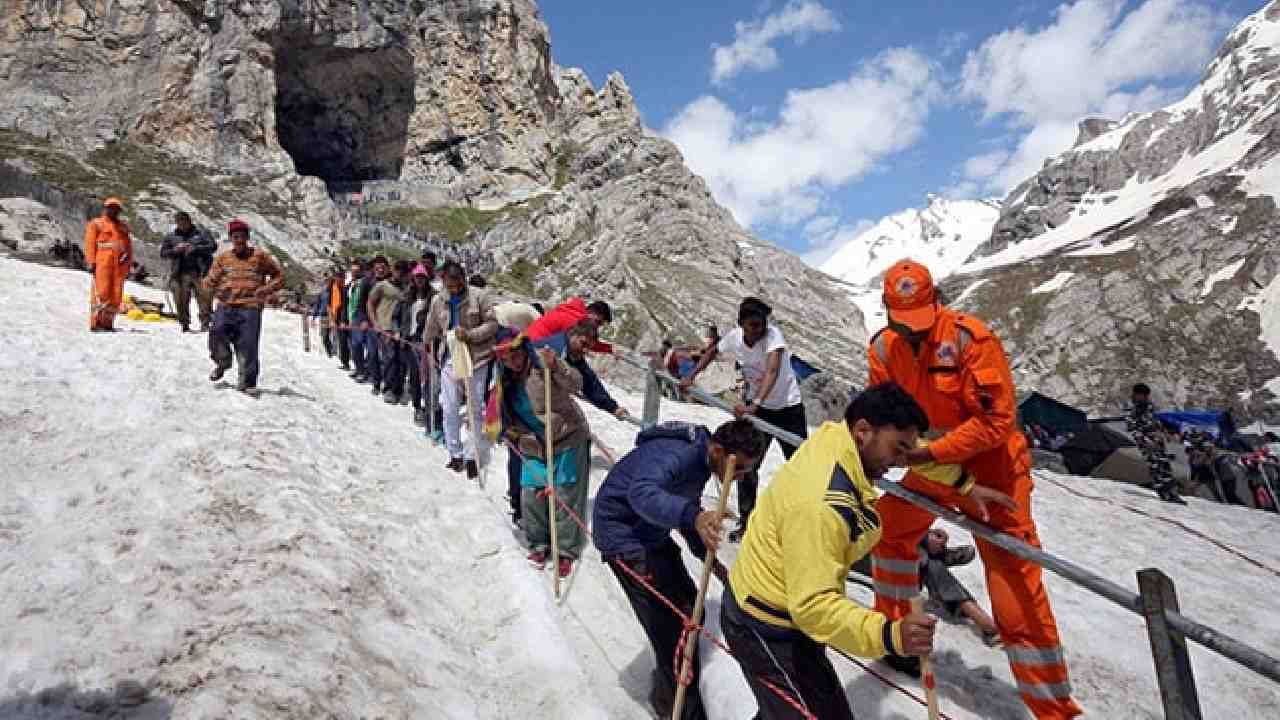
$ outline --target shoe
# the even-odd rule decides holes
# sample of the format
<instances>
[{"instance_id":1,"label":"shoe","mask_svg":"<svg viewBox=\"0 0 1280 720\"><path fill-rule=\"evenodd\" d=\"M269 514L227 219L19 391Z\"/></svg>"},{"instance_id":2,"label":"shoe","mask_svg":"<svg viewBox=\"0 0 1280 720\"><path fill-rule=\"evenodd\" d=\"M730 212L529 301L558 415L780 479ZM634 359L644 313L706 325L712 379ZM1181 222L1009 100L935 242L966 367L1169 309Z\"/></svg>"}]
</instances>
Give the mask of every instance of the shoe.
<instances>
[{"instance_id":1,"label":"shoe","mask_svg":"<svg viewBox=\"0 0 1280 720\"><path fill-rule=\"evenodd\" d=\"M425 411L421 408L415 408L413 419L414 424L420 427L425 427Z\"/></svg>"},{"instance_id":2,"label":"shoe","mask_svg":"<svg viewBox=\"0 0 1280 720\"><path fill-rule=\"evenodd\" d=\"M559 561L558 572L559 577L563 579L569 577L573 571L574 559L567 557L561 557Z\"/></svg>"},{"instance_id":3,"label":"shoe","mask_svg":"<svg viewBox=\"0 0 1280 720\"><path fill-rule=\"evenodd\" d=\"M369 378L365 375L361 373L353 376L354 381L359 384L366 384L370 382Z\"/></svg>"},{"instance_id":4,"label":"shoe","mask_svg":"<svg viewBox=\"0 0 1280 720\"><path fill-rule=\"evenodd\" d=\"M1000 636L998 632L988 632L984 631L982 634L982 642L989 648L999 648L1003 644Z\"/></svg>"},{"instance_id":5,"label":"shoe","mask_svg":"<svg viewBox=\"0 0 1280 720\"><path fill-rule=\"evenodd\" d=\"M390 391L387 391L383 396L383 401L387 404L393 404L391 405L399 404L399 397Z\"/></svg>"},{"instance_id":6,"label":"shoe","mask_svg":"<svg viewBox=\"0 0 1280 720\"><path fill-rule=\"evenodd\" d=\"M185 334L190 333L191 333L190 325L186 324L182 324L184 325L181 325L181 332Z\"/></svg>"},{"instance_id":7,"label":"shoe","mask_svg":"<svg viewBox=\"0 0 1280 720\"><path fill-rule=\"evenodd\" d=\"M238 389L246 395L253 398L257 398L261 395L259 389L255 386L240 386Z\"/></svg>"},{"instance_id":8,"label":"shoe","mask_svg":"<svg viewBox=\"0 0 1280 720\"><path fill-rule=\"evenodd\" d=\"M216 365L209 377L210 381L219 381L230 367L230 365Z\"/></svg>"},{"instance_id":9,"label":"shoe","mask_svg":"<svg viewBox=\"0 0 1280 720\"><path fill-rule=\"evenodd\" d=\"M882 657L885 663L895 670L916 679L920 679L922 674L920 664L920 659L914 656L908 657L891 653Z\"/></svg>"},{"instance_id":10,"label":"shoe","mask_svg":"<svg viewBox=\"0 0 1280 720\"><path fill-rule=\"evenodd\" d=\"M399 397L399 405L406 406L410 404L410 398L408 393L406 392Z\"/></svg>"},{"instance_id":11,"label":"shoe","mask_svg":"<svg viewBox=\"0 0 1280 720\"><path fill-rule=\"evenodd\" d=\"M741 543L746 531L746 525L738 525L736 528L728 533L728 542L736 544Z\"/></svg>"},{"instance_id":12,"label":"shoe","mask_svg":"<svg viewBox=\"0 0 1280 720\"><path fill-rule=\"evenodd\" d=\"M674 708L674 691L670 683L659 672L653 671L651 679L651 689L648 697L650 705L658 718L671 718Z\"/></svg>"},{"instance_id":13,"label":"shoe","mask_svg":"<svg viewBox=\"0 0 1280 720\"><path fill-rule=\"evenodd\" d=\"M361 376L361 371L357 368L351 369L348 373L349 377L355 379ZM343 369L349 369L344 367Z\"/></svg>"},{"instance_id":14,"label":"shoe","mask_svg":"<svg viewBox=\"0 0 1280 720\"><path fill-rule=\"evenodd\" d=\"M381 385L378 383L373 383L371 390L371 394L376 396L382 394Z\"/></svg>"},{"instance_id":15,"label":"shoe","mask_svg":"<svg viewBox=\"0 0 1280 720\"><path fill-rule=\"evenodd\" d=\"M976 555L976 549L972 546L960 546L946 549L943 555L943 562L948 567L963 566L973 561Z\"/></svg>"},{"instance_id":16,"label":"shoe","mask_svg":"<svg viewBox=\"0 0 1280 720\"><path fill-rule=\"evenodd\" d=\"M1176 493L1170 492L1161 497L1164 501L1176 504L1187 505L1186 501Z\"/></svg>"},{"instance_id":17,"label":"shoe","mask_svg":"<svg viewBox=\"0 0 1280 720\"><path fill-rule=\"evenodd\" d=\"M528 554L527 559L532 566L540 570L544 569L547 561L547 550L534 550Z\"/></svg>"},{"instance_id":18,"label":"shoe","mask_svg":"<svg viewBox=\"0 0 1280 720\"><path fill-rule=\"evenodd\" d=\"M464 462L462 458L451 458L445 466L448 469L456 473L462 472L464 468Z\"/></svg>"},{"instance_id":19,"label":"shoe","mask_svg":"<svg viewBox=\"0 0 1280 720\"><path fill-rule=\"evenodd\" d=\"M468 479L476 480L479 476L479 471L478 466L475 460L467 460L465 463L465 469Z\"/></svg>"}]
</instances>

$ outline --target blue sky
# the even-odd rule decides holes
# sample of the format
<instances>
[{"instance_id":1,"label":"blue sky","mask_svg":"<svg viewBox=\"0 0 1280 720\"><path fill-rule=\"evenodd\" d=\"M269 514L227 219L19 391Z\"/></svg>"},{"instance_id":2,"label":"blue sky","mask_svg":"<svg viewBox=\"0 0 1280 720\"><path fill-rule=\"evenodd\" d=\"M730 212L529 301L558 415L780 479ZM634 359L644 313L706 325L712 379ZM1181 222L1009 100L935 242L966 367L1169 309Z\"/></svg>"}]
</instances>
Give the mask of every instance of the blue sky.
<instances>
[{"instance_id":1,"label":"blue sky","mask_svg":"<svg viewBox=\"0 0 1280 720\"><path fill-rule=\"evenodd\" d=\"M691 167L707 178L718 199L758 235L817 262L883 215L924 204L928 192L955 197L1000 197L1041 165L1044 158L1070 146L1080 117L1099 116L1118 119L1128 112L1152 110L1176 99L1195 83L1230 28L1264 4L1256 0L1077 0L1073 2L959 2L944 0L905 0L894 3L798 0L751 3L697 3L663 0L635 3L576 0L544 0L540 6L551 31L553 58L561 65L582 67L598 87L613 70L624 73L647 125L677 142Z\"/></svg>"}]
</instances>

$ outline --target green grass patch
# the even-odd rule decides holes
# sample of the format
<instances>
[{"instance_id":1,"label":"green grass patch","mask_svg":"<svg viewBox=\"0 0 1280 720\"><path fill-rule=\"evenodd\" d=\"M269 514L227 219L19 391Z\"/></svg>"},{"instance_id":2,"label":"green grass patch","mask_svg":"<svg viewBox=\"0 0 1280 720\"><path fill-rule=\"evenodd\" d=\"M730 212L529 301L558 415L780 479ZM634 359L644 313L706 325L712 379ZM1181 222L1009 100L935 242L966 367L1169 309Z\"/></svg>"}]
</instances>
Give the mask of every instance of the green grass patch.
<instances>
[{"instance_id":1,"label":"green grass patch","mask_svg":"<svg viewBox=\"0 0 1280 720\"><path fill-rule=\"evenodd\" d=\"M577 143L571 142L566 142L559 149L555 158L555 173L554 186L556 190L562 190L571 180L572 164L581 150Z\"/></svg>"},{"instance_id":2,"label":"green grass patch","mask_svg":"<svg viewBox=\"0 0 1280 720\"><path fill-rule=\"evenodd\" d=\"M538 298L538 291L536 280L538 270L537 266L525 258L520 258L514 262L507 271L494 274L488 278L490 284L530 298Z\"/></svg>"},{"instance_id":3,"label":"green grass patch","mask_svg":"<svg viewBox=\"0 0 1280 720\"><path fill-rule=\"evenodd\" d=\"M386 257L390 261L404 260L415 261L420 259L421 252L399 245L375 243L368 244L343 244L340 254L349 260L353 258L362 258L367 260L379 255Z\"/></svg>"},{"instance_id":4,"label":"green grass patch","mask_svg":"<svg viewBox=\"0 0 1280 720\"><path fill-rule=\"evenodd\" d=\"M439 235L456 245L471 241L473 233L479 234L488 230L502 217L506 210L487 211L469 207L455 207L424 209L408 207L380 207L374 206L367 209L368 214L374 217L410 228L421 233Z\"/></svg>"}]
</instances>

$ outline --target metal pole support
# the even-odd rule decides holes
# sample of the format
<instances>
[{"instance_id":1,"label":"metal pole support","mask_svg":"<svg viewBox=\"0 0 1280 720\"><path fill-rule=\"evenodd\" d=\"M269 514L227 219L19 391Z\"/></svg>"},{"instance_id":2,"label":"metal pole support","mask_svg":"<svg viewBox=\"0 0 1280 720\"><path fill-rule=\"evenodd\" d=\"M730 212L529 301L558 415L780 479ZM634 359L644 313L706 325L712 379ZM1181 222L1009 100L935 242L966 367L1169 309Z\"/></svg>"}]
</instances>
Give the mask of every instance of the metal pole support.
<instances>
[{"instance_id":1,"label":"metal pole support","mask_svg":"<svg viewBox=\"0 0 1280 720\"><path fill-rule=\"evenodd\" d=\"M1166 720L1203 720L1195 682L1184 635L1172 627L1168 620L1166 611L1179 612L1179 606L1173 581L1159 569L1150 568L1137 571L1142 613L1146 622Z\"/></svg>"},{"instance_id":2,"label":"metal pole support","mask_svg":"<svg viewBox=\"0 0 1280 720\"><path fill-rule=\"evenodd\" d=\"M656 373L651 370L646 373L646 384L644 402L641 421L642 427L647 428L656 424L659 420L661 397L661 383Z\"/></svg>"}]
</instances>

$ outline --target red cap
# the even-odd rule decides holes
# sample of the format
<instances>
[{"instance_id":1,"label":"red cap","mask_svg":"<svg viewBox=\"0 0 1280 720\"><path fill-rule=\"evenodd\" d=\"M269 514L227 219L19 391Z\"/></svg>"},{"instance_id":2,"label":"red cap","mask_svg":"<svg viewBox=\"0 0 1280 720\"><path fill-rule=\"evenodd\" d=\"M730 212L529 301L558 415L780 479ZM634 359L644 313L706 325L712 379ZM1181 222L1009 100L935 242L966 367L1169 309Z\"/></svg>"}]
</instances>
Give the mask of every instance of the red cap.
<instances>
[{"instance_id":1,"label":"red cap","mask_svg":"<svg viewBox=\"0 0 1280 720\"><path fill-rule=\"evenodd\" d=\"M891 322L905 326L915 331L925 331L932 327L936 318L937 296L929 270L922 264L910 259L903 259L894 263L884 274L883 300Z\"/></svg>"},{"instance_id":2,"label":"red cap","mask_svg":"<svg viewBox=\"0 0 1280 720\"><path fill-rule=\"evenodd\" d=\"M228 226L228 235L233 234L240 230L246 233L246 234L250 232L249 226L243 221L239 219L233 219Z\"/></svg>"}]
</instances>

